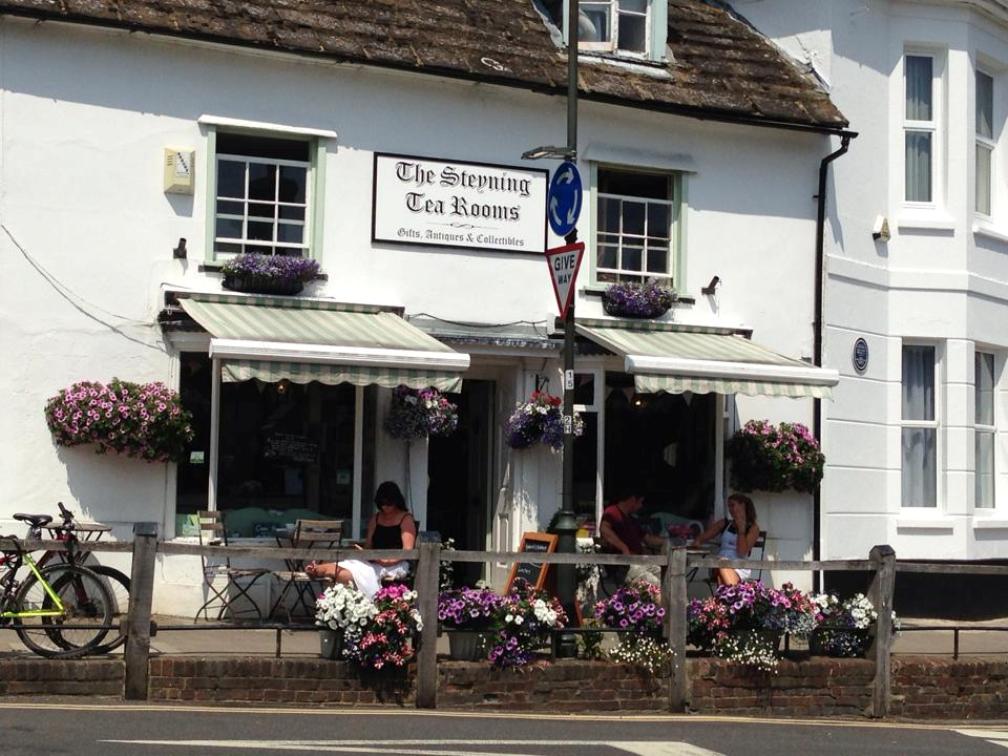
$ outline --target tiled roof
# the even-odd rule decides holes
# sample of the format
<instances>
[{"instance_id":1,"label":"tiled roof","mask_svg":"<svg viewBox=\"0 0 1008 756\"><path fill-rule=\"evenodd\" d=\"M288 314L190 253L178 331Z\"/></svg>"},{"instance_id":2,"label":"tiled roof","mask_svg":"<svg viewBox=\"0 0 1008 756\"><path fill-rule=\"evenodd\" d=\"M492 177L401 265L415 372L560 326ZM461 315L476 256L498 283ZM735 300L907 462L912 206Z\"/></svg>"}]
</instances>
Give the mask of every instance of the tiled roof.
<instances>
[{"instance_id":1,"label":"tiled roof","mask_svg":"<svg viewBox=\"0 0 1008 756\"><path fill-rule=\"evenodd\" d=\"M489 82L560 94L566 91L566 53L557 46L540 8L531 0L163 0L0 0L0 14L77 22L319 56L337 61L360 63ZM791 62L775 46L717 0L668 0L670 63L664 67L628 66L586 61L580 67L579 86L584 98L699 116L828 129L843 129L847 122L814 79Z\"/></svg>"}]
</instances>

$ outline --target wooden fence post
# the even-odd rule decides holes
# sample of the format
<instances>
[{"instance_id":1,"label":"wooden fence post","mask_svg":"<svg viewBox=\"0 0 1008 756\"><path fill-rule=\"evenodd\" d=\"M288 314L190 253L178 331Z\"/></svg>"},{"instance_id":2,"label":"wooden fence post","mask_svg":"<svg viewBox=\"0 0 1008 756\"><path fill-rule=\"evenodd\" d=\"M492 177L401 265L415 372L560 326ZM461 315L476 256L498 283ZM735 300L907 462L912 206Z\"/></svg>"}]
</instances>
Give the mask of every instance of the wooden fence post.
<instances>
[{"instance_id":1,"label":"wooden fence post","mask_svg":"<svg viewBox=\"0 0 1008 756\"><path fill-rule=\"evenodd\" d=\"M669 706L671 711L680 712L685 710L689 696L689 686L687 674L686 646L687 640L687 591L686 568L686 550L682 548L669 549L664 590L666 601L665 630L668 641L674 653L669 692L670 697Z\"/></svg>"},{"instance_id":2,"label":"wooden fence post","mask_svg":"<svg viewBox=\"0 0 1008 756\"><path fill-rule=\"evenodd\" d=\"M146 700L148 695L149 659L152 599L158 527L156 523L135 523L130 590L130 603L127 618L127 638L124 651L125 667L125 684L124 695L127 700Z\"/></svg>"},{"instance_id":3,"label":"wooden fence post","mask_svg":"<svg viewBox=\"0 0 1008 756\"><path fill-rule=\"evenodd\" d=\"M869 593L869 597L877 612L876 631L872 649L875 662L875 674L873 682L872 709L872 716L880 718L888 715L891 702L891 649L893 637L892 615L894 599L895 579L895 553L890 545L878 545L870 551L869 558L875 570Z\"/></svg>"},{"instance_id":4,"label":"wooden fence post","mask_svg":"<svg viewBox=\"0 0 1008 756\"><path fill-rule=\"evenodd\" d=\"M441 544L436 541L421 541L417 544L419 551L415 584L418 608L423 624L417 662L416 693L416 707L436 709L438 681L437 652L438 606L440 559Z\"/></svg>"}]
</instances>

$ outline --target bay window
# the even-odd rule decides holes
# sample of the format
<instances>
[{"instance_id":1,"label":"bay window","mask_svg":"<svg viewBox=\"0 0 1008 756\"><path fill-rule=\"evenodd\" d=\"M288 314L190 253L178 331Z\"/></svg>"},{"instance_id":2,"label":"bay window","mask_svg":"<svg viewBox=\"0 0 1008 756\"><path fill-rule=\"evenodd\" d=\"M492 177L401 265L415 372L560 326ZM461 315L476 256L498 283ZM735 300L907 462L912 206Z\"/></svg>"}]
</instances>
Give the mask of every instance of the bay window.
<instances>
[{"instance_id":1,"label":"bay window","mask_svg":"<svg viewBox=\"0 0 1008 756\"><path fill-rule=\"evenodd\" d=\"M975 212L988 216L992 214L993 163L993 156L995 147L993 125L994 98L993 94L994 82L991 76L977 69L975 76L975 92L976 96L975 113L975 162Z\"/></svg>"},{"instance_id":2,"label":"bay window","mask_svg":"<svg viewBox=\"0 0 1008 756\"><path fill-rule=\"evenodd\" d=\"M979 351L975 352L975 379L974 386L975 408L975 508L993 508L995 504L995 441L996 437L995 416L995 363L994 354Z\"/></svg>"},{"instance_id":3,"label":"bay window","mask_svg":"<svg viewBox=\"0 0 1008 756\"><path fill-rule=\"evenodd\" d=\"M904 105L905 182L904 199L909 203L932 203L934 199L934 187L936 172L936 152L938 141L937 91L936 80L936 59L933 55L907 54L904 59L905 94Z\"/></svg>"},{"instance_id":4,"label":"bay window","mask_svg":"<svg viewBox=\"0 0 1008 756\"><path fill-rule=\"evenodd\" d=\"M937 506L937 451L938 423L936 411L936 351L934 346L914 345L904 345L902 351L902 422L901 447L902 507L927 507L932 508Z\"/></svg>"}]
</instances>

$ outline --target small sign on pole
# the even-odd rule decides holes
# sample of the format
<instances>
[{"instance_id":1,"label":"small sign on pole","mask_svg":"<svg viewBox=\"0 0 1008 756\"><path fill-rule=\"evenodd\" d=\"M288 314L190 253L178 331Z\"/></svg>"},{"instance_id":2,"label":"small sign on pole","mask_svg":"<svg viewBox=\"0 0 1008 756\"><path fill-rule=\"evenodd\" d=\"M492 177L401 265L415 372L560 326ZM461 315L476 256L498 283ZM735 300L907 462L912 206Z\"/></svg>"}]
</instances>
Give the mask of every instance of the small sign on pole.
<instances>
[{"instance_id":1,"label":"small sign on pole","mask_svg":"<svg viewBox=\"0 0 1008 756\"><path fill-rule=\"evenodd\" d=\"M582 259L585 246L582 241L567 245L547 250L545 254L561 318L565 318L573 298L576 280Z\"/></svg>"}]
</instances>

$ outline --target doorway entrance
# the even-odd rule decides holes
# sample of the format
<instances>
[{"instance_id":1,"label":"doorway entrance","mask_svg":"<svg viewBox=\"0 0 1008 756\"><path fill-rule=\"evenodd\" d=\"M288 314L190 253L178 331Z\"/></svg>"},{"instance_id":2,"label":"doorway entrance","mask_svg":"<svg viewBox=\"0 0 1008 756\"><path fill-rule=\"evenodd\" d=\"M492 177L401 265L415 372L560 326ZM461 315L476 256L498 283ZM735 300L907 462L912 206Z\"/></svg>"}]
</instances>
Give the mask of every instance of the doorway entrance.
<instances>
[{"instance_id":1,"label":"doorway entrance","mask_svg":"<svg viewBox=\"0 0 1008 756\"><path fill-rule=\"evenodd\" d=\"M484 550L487 544L490 503L490 484L493 474L492 466L493 414L495 385L494 381L465 379L461 394L450 397L458 406L459 424L455 433L447 437L432 437L429 442L428 461L427 530L439 531L443 540L454 539L456 549ZM472 585L483 576L484 566L479 564L455 563L454 576L456 584Z\"/></svg>"}]
</instances>

